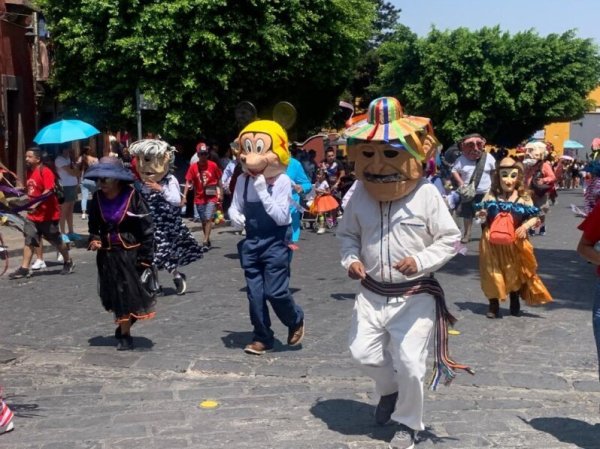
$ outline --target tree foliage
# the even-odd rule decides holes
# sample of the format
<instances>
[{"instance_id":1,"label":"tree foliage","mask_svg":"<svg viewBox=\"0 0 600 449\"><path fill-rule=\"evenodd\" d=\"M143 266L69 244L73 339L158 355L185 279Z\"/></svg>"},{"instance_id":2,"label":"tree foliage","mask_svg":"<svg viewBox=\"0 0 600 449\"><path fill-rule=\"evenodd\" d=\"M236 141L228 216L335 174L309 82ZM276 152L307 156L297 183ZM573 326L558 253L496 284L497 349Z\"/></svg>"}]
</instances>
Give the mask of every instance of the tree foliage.
<instances>
[{"instance_id":1,"label":"tree foliage","mask_svg":"<svg viewBox=\"0 0 600 449\"><path fill-rule=\"evenodd\" d=\"M377 50L382 43L398 35L401 29L404 30L407 28L399 24L401 10L386 0L374 0L376 7L376 17L374 23L372 35L370 39L364 42L364 49L358 59L355 72L351 83L349 87L349 92L352 98L361 98L360 107L366 108L370 102L369 92L370 85L375 81L379 68L379 55Z\"/></svg>"},{"instance_id":2,"label":"tree foliage","mask_svg":"<svg viewBox=\"0 0 600 449\"><path fill-rule=\"evenodd\" d=\"M572 120L580 117L590 108L585 96L600 83L600 58L597 47L588 39L576 38L574 31L542 37L532 30L511 35L495 27L472 31L462 28L451 31L432 30L426 38L418 38L403 30L383 44L379 50L381 65L377 80L371 88L375 95L396 95L411 114L428 116L433 119L438 136L445 142L450 142L468 132L481 132L491 142L511 146L528 137L536 130L551 122Z\"/></svg>"},{"instance_id":3,"label":"tree foliage","mask_svg":"<svg viewBox=\"0 0 600 449\"><path fill-rule=\"evenodd\" d=\"M156 112L144 112L144 120L164 135L175 137L193 137L199 133L228 138L236 133L233 109L239 101L248 100L256 105L266 118L277 101L288 100L298 108L298 131L320 123L337 105L337 97L346 87L353 73L355 61L363 45L370 37L376 9L371 0L170 0L37 0L48 18L55 48L54 84L67 109L100 125L114 127L135 122L134 92L137 87L159 107Z\"/></svg>"}]
</instances>

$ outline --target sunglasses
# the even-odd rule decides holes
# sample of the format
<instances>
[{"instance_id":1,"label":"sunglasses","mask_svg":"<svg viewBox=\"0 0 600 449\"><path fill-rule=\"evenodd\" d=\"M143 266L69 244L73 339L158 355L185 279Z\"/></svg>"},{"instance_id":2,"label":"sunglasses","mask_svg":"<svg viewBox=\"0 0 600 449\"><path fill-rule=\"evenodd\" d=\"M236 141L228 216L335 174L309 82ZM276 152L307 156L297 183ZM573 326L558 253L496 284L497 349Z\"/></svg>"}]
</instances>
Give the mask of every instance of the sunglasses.
<instances>
[{"instance_id":1,"label":"sunglasses","mask_svg":"<svg viewBox=\"0 0 600 449\"><path fill-rule=\"evenodd\" d=\"M105 177L101 177L103 178L98 178L98 181L101 183L107 183L111 182L115 180L115 178Z\"/></svg>"}]
</instances>

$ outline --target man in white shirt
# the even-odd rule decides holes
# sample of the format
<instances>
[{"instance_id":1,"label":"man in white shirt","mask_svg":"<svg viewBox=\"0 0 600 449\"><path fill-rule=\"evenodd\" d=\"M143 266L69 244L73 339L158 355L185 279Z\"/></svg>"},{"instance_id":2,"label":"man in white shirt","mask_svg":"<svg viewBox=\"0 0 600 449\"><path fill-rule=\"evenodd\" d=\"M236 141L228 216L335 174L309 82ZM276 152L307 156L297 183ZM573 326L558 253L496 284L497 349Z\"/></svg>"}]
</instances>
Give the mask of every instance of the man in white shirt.
<instances>
[{"instance_id":1,"label":"man in white shirt","mask_svg":"<svg viewBox=\"0 0 600 449\"><path fill-rule=\"evenodd\" d=\"M64 201L60 206L61 212L59 225L64 241L77 240L81 238L79 235L74 233L73 218L74 205L77 199L77 189L79 182L80 171L73 162L71 158L71 147L65 144L61 149L61 153L55 158L55 166L64 194ZM68 233L66 232L65 223Z\"/></svg>"},{"instance_id":2,"label":"man in white shirt","mask_svg":"<svg viewBox=\"0 0 600 449\"><path fill-rule=\"evenodd\" d=\"M337 233L341 248L342 264L351 278L362 280L355 304L350 335L350 351L368 375L374 379L376 392L380 397L375 416L376 422L382 426L392 419L397 423L397 430L390 447L394 449L409 449L414 447L417 431L423 430L423 383L426 370L427 346L436 322L436 368L432 388L438 384L443 370L449 382L457 368L469 369L449 360L445 343L447 323L454 320L446 309L442 290L432 274L456 254L460 233L437 189L423 178L422 162L433 156L437 143L434 137L430 120L422 117L404 116L399 101L391 97L383 97L373 101L369 107L369 121L347 130L349 158L354 161L357 180L354 192L345 209Z\"/></svg>"},{"instance_id":3,"label":"man in white shirt","mask_svg":"<svg viewBox=\"0 0 600 449\"><path fill-rule=\"evenodd\" d=\"M475 185L476 191L475 197L470 201L461 201L458 212L458 216L462 217L464 222L461 243L469 243L471 234L473 221L475 214L474 204L481 202L484 196L489 190L491 186L491 176L495 168L495 160L493 156L485 151L485 139L479 134L475 133L464 136L460 139L459 144L462 154L456 161L452 168L452 175L458 187L464 184L469 184L476 170L477 164L480 158L486 158L481 162L484 164L480 179Z\"/></svg>"}]
</instances>

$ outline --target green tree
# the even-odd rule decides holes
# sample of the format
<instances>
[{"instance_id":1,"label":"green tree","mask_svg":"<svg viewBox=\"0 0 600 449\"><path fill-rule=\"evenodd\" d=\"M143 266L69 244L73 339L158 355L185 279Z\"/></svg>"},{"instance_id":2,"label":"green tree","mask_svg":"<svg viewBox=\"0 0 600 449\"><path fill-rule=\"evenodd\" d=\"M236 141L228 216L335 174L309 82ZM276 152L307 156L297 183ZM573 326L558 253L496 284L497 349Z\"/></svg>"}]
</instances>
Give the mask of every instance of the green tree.
<instances>
[{"instance_id":1,"label":"green tree","mask_svg":"<svg viewBox=\"0 0 600 449\"><path fill-rule=\"evenodd\" d=\"M137 87L158 106L158 111L143 112L145 123L169 137L192 138L199 133L228 139L237 133L233 110L238 101L249 100L268 118L269 110L277 101L288 100L298 108L298 133L321 122L337 105L337 99L352 77L354 65L363 43L370 37L376 8L371 0L174 0L170 1L148 0L37 0L48 19L55 49L54 85L60 93L59 99L71 112L102 126L132 125L135 121L134 91Z\"/></svg>"},{"instance_id":2,"label":"green tree","mask_svg":"<svg viewBox=\"0 0 600 449\"><path fill-rule=\"evenodd\" d=\"M574 31L542 37L532 30L511 35L495 27L473 31L463 28L444 32L434 29L424 38L406 39L406 32L383 43L378 53L382 63L376 82L371 88L375 94L397 96L409 112L416 115L421 114L432 118L438 135L444 142L450 142L468 132L478 131L495 143L511 146L527 138L536 130L551 122L577 119L590 109L586 95L600 83L600 58L597 48L590 39L576 38Z\"/></svg>"},{"instance_id":3,"label":"green tree","mask_svg":"<svg viewBox=\"0 0 600 449\"><path fill-rule=\"evenodd\" d=\"M377 50L382 43L396 37L400 33L400 29L404 30L408 29L399 24L401 10L388 1L382 0L375 0L376 10L377 14L374 22L373 31L371 38L364 42L364 50L361 54L357 62L355 73L349 88L349 95L345 95L354 99L361 98L360 106L364 108L368 105L371 99L369 88L376 78L379 68L379 55Z\"/></svg>"}]
</instances>

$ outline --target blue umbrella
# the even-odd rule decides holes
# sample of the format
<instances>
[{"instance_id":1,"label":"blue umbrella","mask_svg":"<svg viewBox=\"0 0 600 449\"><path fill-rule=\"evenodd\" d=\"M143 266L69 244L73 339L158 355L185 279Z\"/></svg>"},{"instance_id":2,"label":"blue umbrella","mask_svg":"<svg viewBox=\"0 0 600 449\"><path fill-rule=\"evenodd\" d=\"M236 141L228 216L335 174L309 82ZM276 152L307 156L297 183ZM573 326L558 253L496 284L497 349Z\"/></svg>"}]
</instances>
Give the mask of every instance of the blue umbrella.
<instances>
[{"instance_id":1,"label":"blue umbrella","mask_svg":"<svg viewBox=\"0 0 600 449\"><path fill-rule=\"evenodd\" d=\"M39 131L33 140L38 144L58 144L77 140L86 139L101 132L93 126L80 120L62 120L45 127Z\"/></svg>"},{"instance_id":2,"label":"blue umbrella","mask_svg":"<svg viewBox=\"0 0 600 449\"><path fill-rule=\"evenodd\" d=\"M576 150L585 148L583 147L585 146L576 141L572 140L565 140L563 143L563 148L572 149L576 149Z\"/></svg>"}]
</instances>

